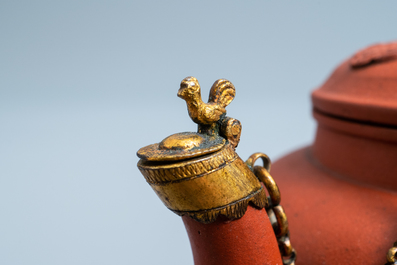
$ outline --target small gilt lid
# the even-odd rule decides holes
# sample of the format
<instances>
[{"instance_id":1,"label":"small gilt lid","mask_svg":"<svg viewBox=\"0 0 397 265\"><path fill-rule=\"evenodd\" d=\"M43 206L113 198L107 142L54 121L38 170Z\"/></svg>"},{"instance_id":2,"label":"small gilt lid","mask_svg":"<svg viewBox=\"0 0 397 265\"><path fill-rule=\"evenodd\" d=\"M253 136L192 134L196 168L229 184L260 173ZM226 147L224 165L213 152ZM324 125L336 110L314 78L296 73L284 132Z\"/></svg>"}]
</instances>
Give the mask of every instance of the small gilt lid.
<instances>
[{"instance_id":1,"label":"small gilt lid","mask_svg":"<svg viewBox=\"0 0 397 265\"><path fill-rule=\"evenodd\" d=\"M187 104L189 115L194 122L198 124L198 132L187 132L177 133L167 137L159 143L152 144L142 148L137 153L138 157L145 161L157 162L176 161L184 160L209 154L218 151L225 146L227 140L231 144L233 148L237 147L240 138L241 130L241 123L237 120L232 118L226 117L226 107L233 99L235 95L235 89L233 84L229 81L225 79L220 79L215 82L211 89L208 103L204 103L201 98L200 86L196 78L192 77L186 77L182 82L178 92L178 96L185 100Z\"/></svg>"},{"instance_id":2,"label":"small gilt lid","mask_svg":"<svg viewBox=\"0 0 397 265\"><path fill-rule=\"evenodd\" d=\"M209 135L191 132L184 132L171 135L166 138L159 143L152 144L142 148L137 153L138 157L147 161L175 161L188 159L212 153L218 151L225 145L226 141L225 139L219 136L209 136Z\"/></svg>"}]
</instances>

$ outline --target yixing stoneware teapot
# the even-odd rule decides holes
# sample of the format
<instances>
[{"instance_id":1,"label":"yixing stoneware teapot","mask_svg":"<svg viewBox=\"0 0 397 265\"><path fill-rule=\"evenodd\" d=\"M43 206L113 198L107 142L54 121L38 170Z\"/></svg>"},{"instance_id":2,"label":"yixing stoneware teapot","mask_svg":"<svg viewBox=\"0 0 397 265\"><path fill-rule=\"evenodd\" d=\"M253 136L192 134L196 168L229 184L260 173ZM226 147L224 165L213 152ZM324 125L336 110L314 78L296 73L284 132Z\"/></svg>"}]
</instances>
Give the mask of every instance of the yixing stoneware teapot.
<instances>
[{"instance_id":1,"label":"yixing stoneware teapot","mask_svg":"<svg viewBox=\"0 0 397 265\"><path fill-rule=\"evenodd\" d=\"M157 143L141 148L137 154L141 159L138 163L138 168L165 206L182 217L189 237L196 265L295 264L299 253L299 264L396 264L397 242L393 245L397 235L397 43L373 45L359 52L339 66L326 82L312 94L313 114L318 123L316 138L313 144L279 159L272 166L268 157L262 153L255 153L244 162L235 151L240 139L241 123L237 120L226 116L226 107L235 97L235 89L232 83L225 79L217 80L211 88L208 103L202 102L200 86L196 78L188 77L182 81L177 95L186 101L190 118L199 125L197 132L186 132L174 134ZM254 163L259 159L263 162L262 167ZM280 204L282 190L284 209Z\"/></svg>"}]
</instances>

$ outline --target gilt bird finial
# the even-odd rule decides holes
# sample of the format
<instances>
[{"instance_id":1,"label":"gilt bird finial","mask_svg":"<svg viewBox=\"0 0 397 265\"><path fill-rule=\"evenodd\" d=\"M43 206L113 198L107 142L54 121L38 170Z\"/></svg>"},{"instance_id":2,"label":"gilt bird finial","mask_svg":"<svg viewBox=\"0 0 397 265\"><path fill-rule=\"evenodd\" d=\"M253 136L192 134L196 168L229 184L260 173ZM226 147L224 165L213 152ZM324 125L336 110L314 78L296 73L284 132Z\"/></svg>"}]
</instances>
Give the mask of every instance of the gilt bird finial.
<instances>
[{"instance_id":1,"label":"gilt bird finial","mask_svg":"<svg viewBox=\"0 0 397 265\"><path fill-rule=\"evenodd\" d=\"M208 103L203 102L201 95L201 88L196 78L189 76L181 81L180 88L178 92L178 96L186 101L189 115L194 122L198 124L198 132L210 135L219 135L223 136L232 143L233 146L237 147L241 132L241 123L237 120L232 118L226 117L226 107L235 98L235 87L231 82L225 79L220 79L216 81L211 88Z\"/></svg>"}]
</instances>

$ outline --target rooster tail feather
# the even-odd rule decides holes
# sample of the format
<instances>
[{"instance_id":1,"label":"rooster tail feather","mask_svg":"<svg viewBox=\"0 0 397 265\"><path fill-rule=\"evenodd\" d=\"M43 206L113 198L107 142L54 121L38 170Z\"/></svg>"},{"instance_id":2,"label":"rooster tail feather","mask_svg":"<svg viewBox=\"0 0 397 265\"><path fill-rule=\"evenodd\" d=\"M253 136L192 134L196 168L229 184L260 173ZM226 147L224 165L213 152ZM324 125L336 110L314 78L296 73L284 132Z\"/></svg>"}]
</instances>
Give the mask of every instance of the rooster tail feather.
<instances>
[{"instance_id":1,"label":"rooster tail feather","mask_svg":"<svg viewBox=\"0 0 397 265\"><path fill-rule=\"evenodd\" d=\"M234 99L235 95L235 88L233 84L229 81L225 79L220 79L216 81L215 82L211 88L209 96L209 102L213 102L218 104L222 107L225 108Z\"/></svg>"}]
</instances>

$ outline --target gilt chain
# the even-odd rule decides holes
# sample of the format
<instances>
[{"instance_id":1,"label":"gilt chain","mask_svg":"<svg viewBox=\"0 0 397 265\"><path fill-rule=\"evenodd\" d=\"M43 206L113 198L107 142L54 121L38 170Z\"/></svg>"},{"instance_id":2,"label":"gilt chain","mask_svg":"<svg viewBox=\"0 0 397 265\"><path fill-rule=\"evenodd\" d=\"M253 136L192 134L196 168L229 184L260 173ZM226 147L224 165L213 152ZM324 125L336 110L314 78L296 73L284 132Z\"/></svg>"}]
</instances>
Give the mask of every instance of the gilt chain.
<instances>
[{"instance_id":1,"label":"gilt chain","mask_svg":"<svg viewBox=\"0 0 397 265\"><path fill-rule=\"evenodd\" d=\"M249 167L253 170L257 178L263 183L267 190L269 195L268 200L268 205L266 209L278 242L279 249L283 260L283 265L295 265L296 257L296 251L292 246L289 237L289 233L287 217L282 206L280 205L281 197L279 189L276 183L273 178L270 174L270 168L271 164L270 160L268 156L262 153L255 153L249 157L249 158L246 162ZM255 162L260 157L263 161L263 167L259 166L254 166Z\"/></svg>"}]
</instances>

